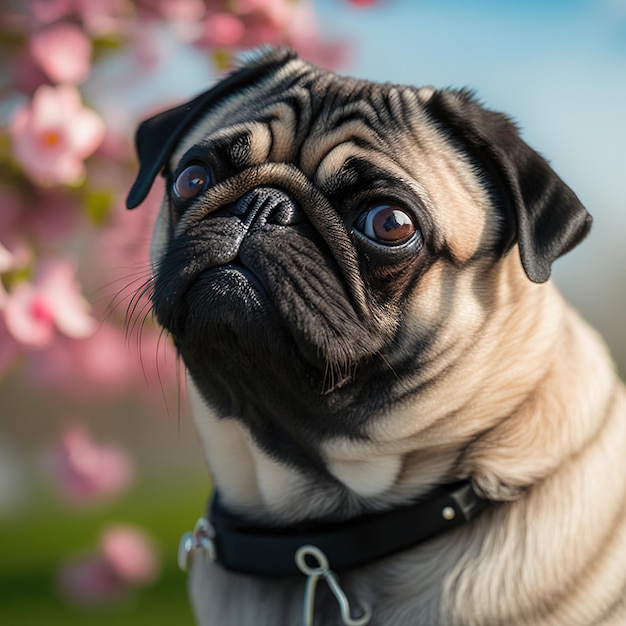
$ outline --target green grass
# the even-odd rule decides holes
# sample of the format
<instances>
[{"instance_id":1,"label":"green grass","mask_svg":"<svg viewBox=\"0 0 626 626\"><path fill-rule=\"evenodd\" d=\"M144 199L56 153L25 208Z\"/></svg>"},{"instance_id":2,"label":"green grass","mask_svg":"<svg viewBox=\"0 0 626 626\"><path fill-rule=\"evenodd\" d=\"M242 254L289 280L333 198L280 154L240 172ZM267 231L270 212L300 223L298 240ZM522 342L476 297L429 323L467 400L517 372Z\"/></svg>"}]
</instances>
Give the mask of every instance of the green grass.
<instances>
[{"instance_id":1,"label":"green grass","mask_svg":"<svg viewBox=\"0 0 626 626\"><path fill-rule=\"evenodd\" d=\"M192 527L203 511L209 488L206 479L160 477L140 480L136 488L114 505L92 509L70 509L62 505L50 494L42 490L34 505L21 515L0 521L0 625L5 626L52 626L97 625L130 626L191 625L193 621L187 600L186 577L176 566L176 552L180 535ZM146 528L156 542L162 557L162 573L157 582L148 588L137 590L125 603L97 608L81 609L65 602L55 591L55 572L59 564L69 556L94 548L102 528L111 523L137 524Z\"/></svg>"},{"instance_id":2,"label":"green grass","mask_svg":"<svg viewBox=\"0 0 626 626\"><path fill-rule=\"evenodd\" d=\"M91 625L139 626L144 624L152 626L169 625L192 625L193 621L186 598L185 581L184 576L171 568L167 568L158 582L149 589L137 592L131 600L122 604L99 608L81 609L68 605L54 593L52 576L50 572L40 570L15 576L4 574L0 577L0 586L3 598L0 611L2 626L50 626Z\"/></svg>"}]
</instances>

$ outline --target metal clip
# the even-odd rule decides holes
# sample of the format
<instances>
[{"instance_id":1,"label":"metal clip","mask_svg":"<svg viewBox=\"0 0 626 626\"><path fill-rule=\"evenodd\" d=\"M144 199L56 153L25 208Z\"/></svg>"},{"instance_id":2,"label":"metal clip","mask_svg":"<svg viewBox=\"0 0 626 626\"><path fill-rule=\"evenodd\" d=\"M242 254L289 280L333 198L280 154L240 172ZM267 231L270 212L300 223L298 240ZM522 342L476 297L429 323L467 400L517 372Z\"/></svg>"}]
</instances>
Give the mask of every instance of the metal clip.
<instances>
[{"instance_id":1,"label":"metal clip","mask_svg":"<svg viewBox=\"0 0 626 626\"><path fill-rule=\"evenodd\" d=\"M299 548L295 556L296 565L307 578L305 589L303 613L303 626L313 626L315 591L317 583L320 577L324 578L331 591L339 603L342 621L347 626L364 626L368 624L372 616L371 609L367 606L358 608L360 615L355 617L352 616L349 602L335 574L329 567L328 559L322 550L312 545L304 545ZM307 558L317 561L317 567L308 566Z\"/></svg>"},{"instance_id":2,"label":"metal clip","mask_svg":"<svg viewBox=\"0 0 626 626\"><path fill-rule=\"evenodd\" d=\"M209 521L205 518L200 518L195 525L193 532L185 532L179 543L178 554L178 566L184 572L188 571L191 565L196 552L201 552L206 562L215 561L216 555L213 540L215 533Z\"/></svg>"}]
</instances>

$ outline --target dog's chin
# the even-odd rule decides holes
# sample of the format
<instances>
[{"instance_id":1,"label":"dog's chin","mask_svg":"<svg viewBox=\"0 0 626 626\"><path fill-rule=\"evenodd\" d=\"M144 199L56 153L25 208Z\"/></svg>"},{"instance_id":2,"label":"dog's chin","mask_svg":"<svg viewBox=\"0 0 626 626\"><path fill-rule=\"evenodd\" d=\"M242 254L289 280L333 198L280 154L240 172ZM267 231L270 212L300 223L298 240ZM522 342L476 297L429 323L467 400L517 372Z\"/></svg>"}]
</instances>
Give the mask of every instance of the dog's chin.
<instances>
[{"instance_id":1,"label":"dog's chin","mask_svg":"<svg viewBox=\"0 0 626 626\"><path fill-rule=\"evenodd\" d=\"M204 371L209 366L237 374L251 367L260 358L284 350L288 340L281 328L280 319L270 300L266 287L260 279L247 269L236 265L226 265L203 272L188 289L183 301L173 310L166 326L171 330L176 346L188 368L193 369L196 362Z\"/></svg>"},{"instance_id":2,"label":"dog's chin","mask_svg":"<svg viewBox=\"0 0 626 626\"><path fill-rule=\"evenodd\" d=\"M223 415L236 415L241 413L247 397L256 395L253 389L267 385L270 370L275 381L273 386L276 391L285 375L282 365L293 351L293 343L285 332L278 315L270 301L266 287L261 280L245 268L233 264L207 270L201 274L189 288L183 301L171 311L166 326L170 329L177 349L189 373L207 401ZM291 354L292 368L296 362Z\"/></svg>"},{"instance_id":3,"label":"dog's chin","mask_svg":"<svg viewBox=\"0 0 626 626\"><path fill-rule=\"evenodd\" d=\"M357 434L370 416L363 408L364 401L374 414L379 409L376 398L363 398L373 388L370 380L372 352L383 339L366 332L356 316L340 328L331 324L328 311L324 314L301 297L302 284L309 284L310 277L306 274L291 273L291 280L268 281L246 267L230 264L206 270L198 275L174 305L164 299L155 301L155 310L160 321L170 332L188 372L205 401L219 417L235 416L245 419L259 442L276 453L279 448L294 449L287 441L291 437L303 438L302 447L331 433ZM345 302L337 302L336 306L349 310ZM297 317L291 309L297 305Z\"/></svg>"},{"instance_id":4,"label":"dog's chin","mask_svg":"<svg viewBox=\"0 0 626 626\"><path fill-rule=\"evenodd\" d=\"M289 364L284 373L285 377L294 370L309 377L315 372L325 372L329 367L347 366L363 356L348 340L342 348L341 332L327 323L317 309L303 298L300 290L294 283L306 283L306 277L279 280L275 285L258 273L239 264L229 264L204 270L188 285L184 294L174 298L155 298L155 309L159 323L170 331L181 357L192 374L206 376L209 371L236 378L264 375L271 364L276 384L283 373L283 364ZM298 308L296 325L290 318L294 307ZM351 329L346 329L346 337Z\"/></svg>"}]
</instances>

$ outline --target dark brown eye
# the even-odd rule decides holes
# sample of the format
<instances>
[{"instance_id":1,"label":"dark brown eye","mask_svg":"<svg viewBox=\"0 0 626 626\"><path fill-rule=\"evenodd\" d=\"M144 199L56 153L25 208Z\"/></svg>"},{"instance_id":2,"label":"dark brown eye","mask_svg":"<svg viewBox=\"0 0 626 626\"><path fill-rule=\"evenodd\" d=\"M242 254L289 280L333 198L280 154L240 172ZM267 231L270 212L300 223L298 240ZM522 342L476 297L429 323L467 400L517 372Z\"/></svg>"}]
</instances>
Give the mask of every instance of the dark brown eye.
<instances>
[{"instance_id":1,"label":"dark brown eye","mask_svg":"<svg viewBox=\"0 0 626 626\"><path fill-rule=\"evenodd\" d=\"M363 230L364 234L371 239L379 243L389 245L399 245L404 243L410 239L416 232L416 227L410 214L404 209L396 205L386 204L374 206L364 215Z\"/></svg>"},{"instance_id":2,"label":"dark brown eye","mask_svg":"<svg viewBox=\"0 0 626 626\"><path fill-rule=\"evenodd\" d=\"M183 200L188 200L196 197L207 189L210 179L210 173L207 167L201 164L197 163L188 166L177 177L173 185L173 189L175 196Z\"/></svg>"}]
</instances>

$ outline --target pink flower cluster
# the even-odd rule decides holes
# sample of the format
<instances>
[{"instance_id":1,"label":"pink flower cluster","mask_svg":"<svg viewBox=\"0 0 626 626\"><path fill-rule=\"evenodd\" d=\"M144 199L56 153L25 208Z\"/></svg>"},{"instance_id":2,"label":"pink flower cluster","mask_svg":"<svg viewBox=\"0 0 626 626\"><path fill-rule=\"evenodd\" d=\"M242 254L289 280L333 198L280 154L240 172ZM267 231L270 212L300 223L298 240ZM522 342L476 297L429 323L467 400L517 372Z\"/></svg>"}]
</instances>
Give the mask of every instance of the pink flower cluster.
<instances>
[{"instance_id":1,"label":"pink flower cluster","mask_svg":"<svg viewBox=\"0 0 626 626\"><path fill-rule=\"evenodd\" d=\"M114 398L135 389L145 390L145 398L154 398L153 386L180 394L176 359L166 348L167 343L150 319L150 270L148 258L148 234L158 206L157 193L150 196L139 212L124 212L124 197L136 169L130 128L156 110L174 104L170 93L162 91L141 108L125 105L136 101L138 80L157 75L162 83L172 77L163 73L172 49L191 51L216 70L227 68L239 50L263 44L290 45L311 61L328 66L343 62L348 47L341 41L324 41L310 0L31 0L3 3L0 9L0 212L0 384L9 371L28 380L28 386L58 394L81 405L95 398ZM121 593L126 583L148 584L159 570L149 541L136 529L113 528L103 534L98 553L64 568L59 585L66 597L86 600ZM126 456L114 447L97 445L82 426L71 426L61 437L52 456L52 468L68 504L107 500L129 487L133 470ZM196 76L190 76L189 93L197 91ZM368 0L335 0L364 6ZM120 61L127 73L111 71ZM125 124L111 122L117 115ZM165 48L161 34L167 33Z\"/></svg>"},{"instance_id":2,"label":"pink flower cluster","mask_svg":"<svg viewBox=\"0 0 626 626\"><path fill-rule=\"evenodd\" d=\"M175 25L185 40L196 46L211 51L218 68L228 66L234 52L262 45L288 45L312 61L325 65L338 65L344 61L347 48L346 43L323 41L315 16L312 1L306 0L136 0L136 5L141 15L148 19L164 19Z\"/></svg>"},{"instance_id":3,"label":"pink flower cluster","mask_svg":"<svg viewBox=\"0 0 626 626\"><path fill-rule=\"evenodd\" d=\"M61 495L70 503L78 505L88 503L103 502L124 492L132 483L134 476L133 466L128 456L119 447L97 444L83 425L73 424L65 428L55 446L51 449L49 457L49 470Z\"/></svg>"},{"instance_id":4,"label":"pink flower cluster","mask_svg":"<svg viewBox=\"0 0 626 626\"><path fill-rule=\"evenodd\" d=\"M71 602L83 605L109 603L124 599L137 587L148 585L157 578L160 568L160 561L154 543L142 529L133 526L117 524L107 527L102 531L97 548L84 555L67 559L60 565L57 574L57 585L61 594ZM48 475L52 478L59 493L67 503L73 506L82 506L108 502L126 492L133 483L134 467L128 455L117 446L101 444L95 441L83 425L75 423L68 426L62 431L58 440L51 448L48 455Z\"/></svg>"},{"instance_id":5,"label":"pink flower cluster","mask_svg":"<svg viewBox=\"0 0 626 626\"><path fill-rule=\"evenodd\" d=\"M54 86L43 84L37 88L30 103L23 106L16 111L9 126L15 158L34 182L44 186L61 184L76 185L84 181L86 171L84 160L96 151L104 138L105 130L103 121L93 110L86 108L82 105L80 93L74 85L64 85Z\"/></svg>"},{"instance_id":6,"label":"pink flower cluster","mask_svg":"<svg viewBox=\"0 0 626 626\"><path fill-rule=\"evenodd\" d=\"M84 86L95 76L110 49L141 57L134 67L143 72L148 57L158 64L164 61L156 38L149 35L156 27L169 29L182 45L208 51L218 68L226 67L237 50L261 44L289 44L314 60L327 64L338 63L345 50L344 43L322 42L311 3L304 0L104 0L32 0L27 3L12 3L0 21L0 31L11 35L0 40L0 71L13 79L13 90L0 95L0 111L10 111L4 123L0 117L0 137L5 134L10 146L9 160L1 171L10 173L0 179L0 376L20 362L23 373L36 383L85 396L107 394L143 383L144 364L160 360L158 384L174 382L173 358L165 368L162 355L140 359L143 348L130 353L124 331L124 306L110 313L102 300L93 301L93 293L103 294L103 286L115 282L112 291L130 295L134 283L140 289L148 267L146 234L153 211L142 208L142 229L129 229L130 217L121 218L124 192L129 186L129 161L133 158L130 137L120 138L98 110L98 101L86 103ZM133 308L144 317L133 327L153 349L158 342L157 329L144 323L150 305L145 303ZM132 83L111 86L121 94L133 87ZM122 241L129 230L137 237L133 242ZM145 115L160 107L155 101ZM106 247L107 256L95 257ZM3 50L4 41L13 42Z\"/></svg>"},{"instance_id":7,"label":"pink flower cluster","mask_svg":"<svg viewBox=\"0 0 626 626\"><path fill-rule=\"evenodd\" d=\"M71 558L61 565L57 574L57 586L60 594L70 602L85 606L108 604L126 599L135 588L146 586L154 582L160 572L160 563L154 543L143 529L128 525L115 525L107 528L102 532L96 549L87 555Z\"/></svg>"},{"instance_id":8,"label":"pink flower cluster","mask_svg":"<svg viewBox=\"0 0 626 626\"><path fill-rule=\"evenodd\" d=\"M83 339L91 336L96 331L96 322L89 312L89 304L80 294L76 279L76 269L71 261L53 259L40 263L37 274L32 281L23 281L16 284L10 295L6 295L3 310L6 327L13 338L24 346L36 348L51 346L57 332L74 339Z\"/></svg>"}]
</instances>

